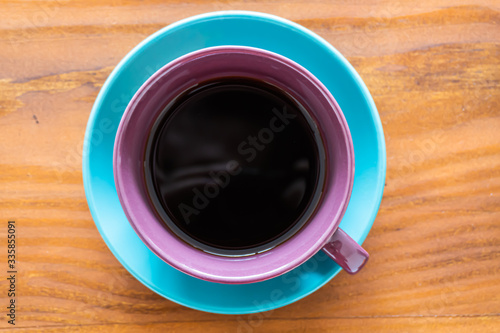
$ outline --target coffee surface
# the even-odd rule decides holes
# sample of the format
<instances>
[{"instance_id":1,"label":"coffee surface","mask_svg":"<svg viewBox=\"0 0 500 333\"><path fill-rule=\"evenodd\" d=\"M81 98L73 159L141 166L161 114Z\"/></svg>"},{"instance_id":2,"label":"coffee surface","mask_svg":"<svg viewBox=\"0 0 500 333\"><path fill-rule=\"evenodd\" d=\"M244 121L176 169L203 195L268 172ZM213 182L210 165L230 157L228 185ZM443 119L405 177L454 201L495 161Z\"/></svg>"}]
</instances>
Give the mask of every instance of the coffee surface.
<instances>
[{"instance_id":1,"label":"coffee surface","mask_svg":"<svg viewBox=\"0 0 500 333\"><path fill-rule=\"evenodd\" d=\"M272 248L299 229L302 217L310 205L317 188L320 170L319 151L315 135L302 107L284 92L262 81L244 78L225 78L202 83L184 93L166 108L158 119L150 136L145 158L146 179L152 200L158 212L173 231L185 241L209 252L220 249L227 255L233 250L259 250Z\"/></svg>"}]
</instances>

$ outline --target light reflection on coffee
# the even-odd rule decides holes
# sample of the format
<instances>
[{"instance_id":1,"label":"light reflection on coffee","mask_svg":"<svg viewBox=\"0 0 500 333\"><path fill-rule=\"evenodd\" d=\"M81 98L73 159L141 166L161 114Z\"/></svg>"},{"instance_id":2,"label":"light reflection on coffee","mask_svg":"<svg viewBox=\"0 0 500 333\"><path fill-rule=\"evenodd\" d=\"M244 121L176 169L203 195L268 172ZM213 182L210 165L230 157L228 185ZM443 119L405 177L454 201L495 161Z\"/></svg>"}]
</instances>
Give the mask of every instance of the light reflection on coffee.
<instances>
[{"instance_id":1,"label":"light reflection on coffee","mask_svg":"<svg viewBox=\"0 0 500 333\"><path fill-rule=\"evenodd\" d=\"M320 165L317 138L302 106L284 92L264 82L252 79L232 77L204 82L186 92L164 110L155 125L149 139L145 159L146 179L151 198L158 212L169 227L175 231L180 238L209 252L218 249L227 254L234 250L248 250L250 254L256 247L272 247L287 239L305 223L303 216L310 206L319 183Z\"/></svg>"}]
</instances>

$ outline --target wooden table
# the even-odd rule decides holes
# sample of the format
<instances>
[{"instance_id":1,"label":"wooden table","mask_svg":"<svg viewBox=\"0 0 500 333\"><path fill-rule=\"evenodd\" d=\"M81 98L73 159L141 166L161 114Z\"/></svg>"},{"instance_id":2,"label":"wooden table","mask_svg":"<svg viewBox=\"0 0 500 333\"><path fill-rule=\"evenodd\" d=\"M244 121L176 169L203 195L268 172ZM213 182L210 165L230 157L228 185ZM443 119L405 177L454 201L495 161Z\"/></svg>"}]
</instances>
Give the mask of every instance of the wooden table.
<instances>
[{"instance_id":1,"label":"wooden table","mask_svg":"<svg viewBox=\"0 0 500 333\"><path fill-rule=\"evenodd\" d=\"M6 272L7 220L16 220L18 243L17 312L15 329L32 332L56 332L70 330L85 332L145 331L172 332L395 331L500 332L500 2L496 0L445 1L441 0L338 0L207 1L197 0L105 1L91 0L25 1L2 0L0 6L0 245L2 249L0 275L0 328L10 329L5 312L8 304ZM262 11L288 18L318 33L345 55L364 79L380 112L387 144L387 182L381 208L365 246L372 256L366 268L354 277L342 272L317 292L289 306L261 314L237 316L215 315L192 310L163 299L137 281L118 263L98 233L86 204L81 171L81 144L91 107L103 82L122 57L147 36L166 25L194 14L225 9L240 9Z\"/></svg>"}]
</instances>

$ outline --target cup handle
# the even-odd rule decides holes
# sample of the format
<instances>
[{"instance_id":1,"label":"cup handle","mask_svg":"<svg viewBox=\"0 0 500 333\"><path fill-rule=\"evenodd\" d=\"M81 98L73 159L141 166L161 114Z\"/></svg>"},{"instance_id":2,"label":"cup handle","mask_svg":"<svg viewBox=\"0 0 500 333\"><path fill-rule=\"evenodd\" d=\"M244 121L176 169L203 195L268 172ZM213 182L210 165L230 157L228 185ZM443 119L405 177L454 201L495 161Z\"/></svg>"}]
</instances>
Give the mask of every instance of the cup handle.
<instances>
[{"instance_id":1,"label":"cup handle","mask_svg":"<svg viewBox=\"0 0 500 333\"><path fill-rule=\"evenodd\" d=\"M356 274L365 265L369 258L369 254L347 234L341 229L339 227L322 249L328 255L349 274Z\"/></svg>"}]
</instances>

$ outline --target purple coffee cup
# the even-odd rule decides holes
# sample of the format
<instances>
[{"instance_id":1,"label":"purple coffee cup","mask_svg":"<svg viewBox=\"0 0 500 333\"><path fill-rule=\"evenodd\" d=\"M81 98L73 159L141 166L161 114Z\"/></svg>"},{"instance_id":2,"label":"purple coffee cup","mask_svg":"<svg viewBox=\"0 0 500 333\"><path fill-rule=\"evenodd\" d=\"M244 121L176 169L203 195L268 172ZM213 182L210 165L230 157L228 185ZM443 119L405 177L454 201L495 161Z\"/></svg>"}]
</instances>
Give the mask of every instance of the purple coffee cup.
<instances>
[{"instance_id":1,"label":"purple coffee cup","mask_svg":"<svg viewBox=\"0 0 500 333\"><path fill-rule=\"evenodd\" d=\"M368 260L368 253L338 227L347 207L352 189L354 176L354 154L352 141L347 123L336 101L323 84L303 67L287 58L271 52L256 48L237 46L222 46L208 48L190 53L167 64L150 77L136 93L127 107L119 126L115 142L113 161L116 188L123 209L130 223L143 242L159 257L170 265L187 274L208 281L235 284L258 282L281 275L297 267L322 250L350 274L358 272ZM278 245L265 251L245 256L223 256L205 252L178 237L161 218L152 202L145 180L145 152L151 130L166 105L173 101L184 92L198 83L225 77L243 77L264 81L284 91L306 108L322 139L325 170L320 195L306 223L292 236Z\"/></svg>"}]
</instances>

